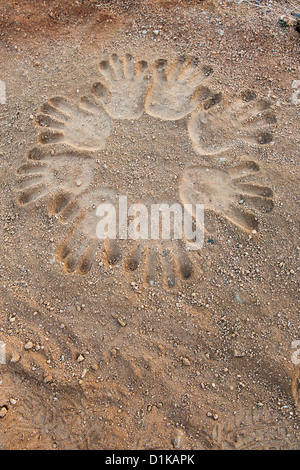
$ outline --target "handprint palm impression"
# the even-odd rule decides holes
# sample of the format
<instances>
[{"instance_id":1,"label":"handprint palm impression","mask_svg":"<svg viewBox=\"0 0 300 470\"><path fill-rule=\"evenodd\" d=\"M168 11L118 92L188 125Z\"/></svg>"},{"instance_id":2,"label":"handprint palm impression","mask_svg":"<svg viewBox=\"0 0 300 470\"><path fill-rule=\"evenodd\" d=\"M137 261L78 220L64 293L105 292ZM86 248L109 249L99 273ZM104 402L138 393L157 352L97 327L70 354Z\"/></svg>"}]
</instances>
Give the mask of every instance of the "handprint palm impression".
<instances>
[{"instance_id":1,"label":"handprint palm impression","mask_svg":"<svg viewBox=\"0 0 300 470\"><path fill-rule=\"evenodd\" d=\"M210 210L224 217L241 229L245 231L252 231L256 229L258 225L257 219L251 209L257 210L261 213L266 213L271 211L274 206L272 199L273 193L270 188L253 184L248 184L242 181L253 173L259 171L258 165L254 162L249 161L232 167L227 171L216 168L204 166L199 166L188 168L184 172L182 184L180 188L181 201L186 204L191 204L192 208L198 203L204 204L205 209Z\"/></svg>"},{"instance_id":2,"label":"handprint palm impression","mask_svg":"<svg viewBox=\"0 0 300 470\"><path fill-rule=\"evenodd\" d=\"M145 60L135 60L130 54L120 57L113 53L109 58L101 61L95 82L90 84L91 93L75 103L64 97L53 97L43 104L35 122L40 130L38 145L27 154L27 162L19 168L16 186L19 204L25 206L46 200L49 212L56 215L67 231L66 239L58 245L57 257L68 273L87 274L100 251L104 253L106 263L111 265L122 262L126 272L143 277L149 286L158 283L162 272L166 286L171 287L182 279L186 280L192 276L195 255L186 251L184 240L137 240L133 242L98 238L96 231L98 220L96 207L103 202L115 205L119 194L127 195L133 203L175 203L192 205L203 204L204 208L246 233L258 228L258 215L269 212L273 209L272 190L255 181L260 169L256 162L244 160L222 168L219 155L242 144L249 147L270 145L276 120L272 105L249 90L238 97L224 96L210 86L212 68L196 59L181 57L173 61L158 58L151 68Z\"/></svg>"}]
</instances>

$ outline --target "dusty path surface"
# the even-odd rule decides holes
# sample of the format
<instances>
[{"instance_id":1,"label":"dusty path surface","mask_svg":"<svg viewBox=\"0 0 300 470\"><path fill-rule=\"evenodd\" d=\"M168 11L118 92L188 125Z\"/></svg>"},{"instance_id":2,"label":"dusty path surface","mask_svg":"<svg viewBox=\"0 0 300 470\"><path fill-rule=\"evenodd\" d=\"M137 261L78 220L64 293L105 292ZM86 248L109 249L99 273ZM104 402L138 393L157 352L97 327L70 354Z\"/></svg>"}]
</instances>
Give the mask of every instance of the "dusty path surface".
<instances>
[{"instance_id":1,"label":"dusty path surface","mask_svg":"<svg viewBox=\"0 0 300 470\"><path fill-rule=\"evenodd\" d=\"M299 323L299 111L300 107L299 33L294 30L296 1L163 1L4 1L0 4L0 104L1 129L0 152L1 190L0 333L0 448L6 449L299 449L300 338ZM203 249L187 251L183 242L168 240L118 240L101 243L96 234L97 217L94 210L102 201L112 203L122 194L131 203L205 204L205 232Z\"/></svg>"}]
</instances>

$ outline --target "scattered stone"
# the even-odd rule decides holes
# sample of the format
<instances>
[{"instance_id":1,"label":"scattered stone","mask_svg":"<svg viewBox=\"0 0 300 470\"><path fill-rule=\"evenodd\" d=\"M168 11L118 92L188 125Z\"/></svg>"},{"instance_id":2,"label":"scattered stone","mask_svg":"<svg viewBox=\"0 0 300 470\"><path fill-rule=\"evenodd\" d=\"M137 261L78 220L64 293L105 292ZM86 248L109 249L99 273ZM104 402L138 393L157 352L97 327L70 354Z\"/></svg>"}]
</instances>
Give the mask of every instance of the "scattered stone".
<instances>
[{"instance_id":1,"label":"scattered stone","mask_svg":"<svg viewBox=\"0 0 300 470\"><path fill-rule=\"evenodd\" d=\"M84 361L84 356L81 354L79 354L77 358L77 362L79 362L79 363L83 361Z\"/></svg>"},{"instance_id":2,"label":"scattered stone","mask_svg":"<svg viewBox=\"0 0 300 470\"><path fill-rule=\"evenodd\" d=\"M53 379L52 375L50 373L48 376L47 374L44 378L44 383L48 383L52 381Z\"/></svg>"},{"instance_id":3,"label":"scattered stone","mask_svg":"<svg viewBox=\"0 0 300 470\"><path fill-rule=\"evenodd\" d=\"M0 418L6 417L4 416L6 415L8 410L7 411L7 407L3 406L2 408L1 406L0 413Z\"/></svg>"},{"instance_id":4,"label":"scattered stone","mask_svg":"<svg viewBox=\"0 0 300 470\"><path fill-rule=\"evenodd\" d=\"M183 439L184 435L183 431L179 429L179 430L176 431L176 434L172 440L172 444L175 449L180 449L181 445L182 437Z\"/></svg>"},{"instance_id":5,"label":"scattered stone","mask_svg":"<svg viewBox=\"0 0 300 470\"><path fill-rule=\"evenodd\" d=\"M20 360L21 356L18 353L14 352L13 351L11 358L11 363L16 363Z\"/></svg>"},{"instance_id":6,"label":"scattered stone","mask_svg":"<svg viewBox=\"0 0 300 470\"><path fill-rule=\"evenodd\" d=\"M206 415L208 417L213 419L214 420L218 420L219 418L218 414L215 413L215 414L211 412L207 412Z\"/></svg>"},{"instance_id":7,"label":"scattered stone","mask_svg":"<svg viewBox=\"0 0 300 470\"><path fill-rule=\"evenodd\" d=\"M189 359L187 358L183 358L182 361L183 365L186 366L190 366L190 364L191 364Z\"/></svg>"},{"instance_id":8,"label":"scattered stone","mask_svg":"<svg viewBox=\"0 0 300 470\"><path fill-rule=\"evenodd\" d=\"M245 355L244 353L237 350L233 350L235 351L233 353L234 357L241 358L245 356Z\"/></svg>"},{"instance_id":9,"label":"scattered stone","mask_svg":"<svg viewBox=\"0 0 300 470\"><path fill-rule=\"evenodd\" d=\"M30 341L29 341L25 344L24 348L25 350L29 350L33 348L34 344Z\"/></svg>"},{"instance_id":10,"label":"scattered stone","mask_svg":"<svg viewBox=\"0 0 300 470\"><path fill-rule=\"evenodd\" d=\"M124 321L120 318L118 318L118 324L119 322L120 326L125 327L126 326L126 322Z\"/></svg>"}]
</instances>

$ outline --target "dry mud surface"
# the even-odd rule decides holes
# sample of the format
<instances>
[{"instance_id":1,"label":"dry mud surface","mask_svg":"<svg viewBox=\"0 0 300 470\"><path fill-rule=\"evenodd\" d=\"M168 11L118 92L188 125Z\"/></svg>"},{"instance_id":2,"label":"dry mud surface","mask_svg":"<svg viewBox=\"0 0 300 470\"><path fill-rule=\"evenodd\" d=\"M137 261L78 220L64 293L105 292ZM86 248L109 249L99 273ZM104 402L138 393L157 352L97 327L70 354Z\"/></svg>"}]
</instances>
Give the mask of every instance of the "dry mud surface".
<instances>
[{"instance_id":1,"label":"dry mud surface","mask_svg":"<svg viewBox=\"0 0 300 470\"><path fill-rule=\"evenodd\" d=\"M294 29L297 1L218 1L56 1L0 1L1 125L0 158L1 184L0 336L2 357L0 368L0 448L12 449L299 449L299 312L298 308L299 254L299 33ZM96 207L101 201L114 202L117 195L126 195L131 203L205 203L205 233L203 249L186 251L183 242L163 240L120 240L102 243L96 236Z\"/></svg>"}]
</instances>

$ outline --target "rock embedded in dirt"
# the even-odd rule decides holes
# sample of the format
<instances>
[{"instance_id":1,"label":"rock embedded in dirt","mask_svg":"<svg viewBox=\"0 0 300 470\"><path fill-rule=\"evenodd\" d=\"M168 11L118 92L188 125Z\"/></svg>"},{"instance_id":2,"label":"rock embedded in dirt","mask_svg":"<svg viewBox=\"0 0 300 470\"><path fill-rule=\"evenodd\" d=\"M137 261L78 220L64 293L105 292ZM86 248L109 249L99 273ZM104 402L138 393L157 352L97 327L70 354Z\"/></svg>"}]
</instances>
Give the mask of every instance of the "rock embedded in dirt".
<instances>
[{"instance_id":1,"label":"rock embedded in dirt","mask_svg":"<svg viewBox=\"0 0 300 470\"><path fill-rule=\"evenodd\" d=\"M189 359L185 357L182 359L182 363L184 366L188 366L187 367L191 365L191 363Z\"/></svg>"},{"instance_id":2,"label":"rock embedded in dirt","mask_svg":"<svg viewBox=\"0 0 300 470\"><path fill-rule=\"evenodd\" d=\"M84 356L81 354L79 354L77 358L77 362L79 362L79 363L84 361Z\"/></svg>"},{"instance_id":3,"label":"rock embedded in dirt","mask_svg":"<svg viewBox=\"0 0 300 470\"><path fill-rule=\"evenodd\" d=\"M19 361L21 357L20 354L19 354L15 352L13 352L10 360L13 364L18 362Z\"/></svg>"},{"instance_id":4,"label":"rock embedded in dirt","mask_svg":"<svg viewBox=\"0 0 300 470\"><path fill-rule=\"evenodd\" d=\"M2 418L6 416L8 410L7 407L3 406L2 408L1 406L0 413L0 418Z\"/></svg>"},{"instance_id":5,"label":"rock embedded in dirt","mask_svg":"<svg viewBox=\"0 0 300 470\"><path fill-rule=\"evenodd\" d=\"M53 377L50 373L48 376L47 374L44 378L44 382L45 384L50 383L53 379Z\"/></svg>"},{"instance_id":6,"label":"rock embedded in dirt","mask_svg":"<svg viewBox=\"0 0 300 470\"><path fill-rule=\"evenodd\" d=\"M118 324L119 322L120 326L125 327L126 326L126 322L123 320L121 319L123 318L118 318Z\"/></svg>"}]
</instances>

